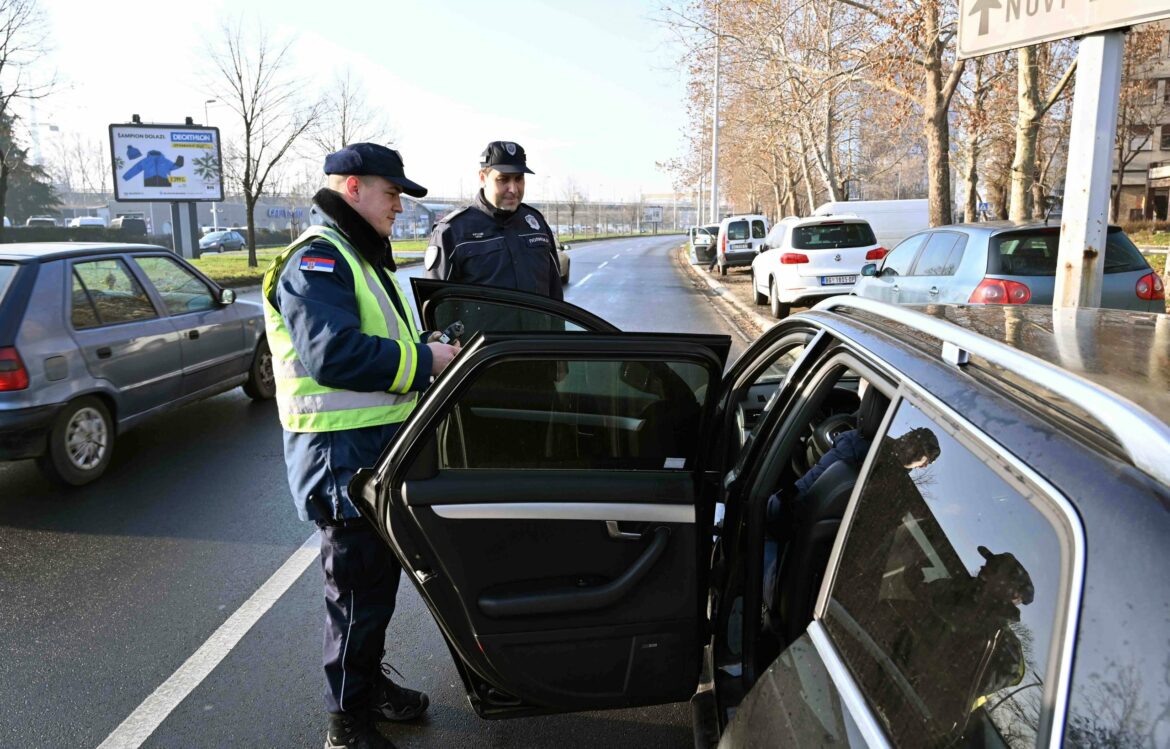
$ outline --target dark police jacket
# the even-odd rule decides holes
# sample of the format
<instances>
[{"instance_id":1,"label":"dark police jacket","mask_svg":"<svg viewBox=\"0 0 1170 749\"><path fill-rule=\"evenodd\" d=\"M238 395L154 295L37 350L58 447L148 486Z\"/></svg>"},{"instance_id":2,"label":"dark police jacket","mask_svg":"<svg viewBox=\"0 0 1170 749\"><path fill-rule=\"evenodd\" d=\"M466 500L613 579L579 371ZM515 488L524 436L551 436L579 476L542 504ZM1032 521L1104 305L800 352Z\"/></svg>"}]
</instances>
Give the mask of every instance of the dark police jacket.
<instances>
[{"instance_id":1,"label":"dark police jacket","mask_svg":"<svg viewBox=\"0 0 1170 749\"><path fill-rule=\"evenodd\" d=\"M523 202L515 212L500 211L488 203L481 189L471 204L449 214L435 226L425 257L427 276L434 279L515 289L539 294L559 300L563 299L554 235L540 212Z\"/></svg>"}]
</instances>

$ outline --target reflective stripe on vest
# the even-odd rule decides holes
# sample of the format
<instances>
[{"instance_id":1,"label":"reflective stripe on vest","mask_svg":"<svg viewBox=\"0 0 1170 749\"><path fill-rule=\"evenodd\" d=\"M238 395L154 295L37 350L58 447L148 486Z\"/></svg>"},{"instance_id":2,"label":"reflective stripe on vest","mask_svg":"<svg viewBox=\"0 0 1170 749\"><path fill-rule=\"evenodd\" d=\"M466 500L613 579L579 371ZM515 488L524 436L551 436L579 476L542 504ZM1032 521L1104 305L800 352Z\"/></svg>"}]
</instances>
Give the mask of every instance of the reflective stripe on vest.
<instances>
[{"instance_id":1,"label":"reflective stripe on vest","mask_svg":"<svg viewBox=\"0 0 1170 749\"><path fill-rule=\"evenodd\" d=\"M370 266L339 232L330 227L312 226L275 258L265 273L262 290L268 341L273 358L277 403L282 425L292 432L318 432L343 430L401 422L407 418L417 399L417 393L408 391L417 373L417 326L400 288L391 274L392 292L383 286ZM395 341L400 348L399 363L389 392L361 392L329 388L315 381L297 355L283 318L271 303L281 271L291 255L316 238L327 240L345 260L352 273L362 333ZM396 293L409 317L405 321L397 312L388 293Z\"/></svg>"}]
</instances>

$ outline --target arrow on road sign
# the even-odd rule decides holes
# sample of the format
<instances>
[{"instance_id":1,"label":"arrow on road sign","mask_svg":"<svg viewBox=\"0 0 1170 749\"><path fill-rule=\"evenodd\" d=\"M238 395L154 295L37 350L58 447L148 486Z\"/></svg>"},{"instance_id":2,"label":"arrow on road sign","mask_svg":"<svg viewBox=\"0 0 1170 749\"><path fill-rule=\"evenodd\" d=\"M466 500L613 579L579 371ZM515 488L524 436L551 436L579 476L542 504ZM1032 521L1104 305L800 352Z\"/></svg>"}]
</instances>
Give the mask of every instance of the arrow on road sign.
<instances>
[{"instance_id":1,"label":"arrow on road sign","mask_svg":"<svg viewBox=\"0 0 1170 749\"><path fill-rule=\"evenodd\" d=\"M981 13L979 24L978 36L983 36L987 35L989 31L989 14L991 10L1002 8L1000 0L977 0L968 15L974 15L977 13Z\"/></svg>"}]
</instances>

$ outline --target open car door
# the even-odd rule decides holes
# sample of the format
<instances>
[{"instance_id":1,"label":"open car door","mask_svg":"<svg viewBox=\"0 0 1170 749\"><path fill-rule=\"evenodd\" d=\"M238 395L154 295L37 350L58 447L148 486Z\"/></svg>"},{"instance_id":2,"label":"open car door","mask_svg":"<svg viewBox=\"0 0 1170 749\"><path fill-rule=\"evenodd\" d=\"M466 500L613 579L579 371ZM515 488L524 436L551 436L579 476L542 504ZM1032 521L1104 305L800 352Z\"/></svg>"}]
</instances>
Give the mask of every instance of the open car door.
<instances>
[{"instance_id":1,"label":"open car door","mask_svg":"<svg viewBox=\"0 0 1170 749\"><path fill-rule=\"evenodd\" d=\"M592 332L586 326L613 328L573 305L513 291L443 284L416 291L425 327L436 330L457 305L464 324L470 303L524 332L491 332L491 322L475 322L478 334L428 392L373 471L360 474L354 496L411 575L446 638L475 710L484 718L624 707L685 700L696 690L707 632L704 607L712 498L699 479L723 366L731 343L727 336Z\"/></svg>"}]
</instances>

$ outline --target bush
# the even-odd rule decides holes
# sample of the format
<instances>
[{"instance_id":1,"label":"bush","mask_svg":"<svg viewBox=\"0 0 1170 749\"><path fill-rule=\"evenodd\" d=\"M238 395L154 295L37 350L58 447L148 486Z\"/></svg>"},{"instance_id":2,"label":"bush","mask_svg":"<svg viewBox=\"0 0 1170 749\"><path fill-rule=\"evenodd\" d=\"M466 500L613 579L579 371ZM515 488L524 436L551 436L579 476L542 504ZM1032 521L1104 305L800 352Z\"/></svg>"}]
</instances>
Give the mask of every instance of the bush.
<instances>
[{"instance_id":1,"label":"bush","mask_svg":"<svg viewBox=\"0 0 1170 749\"><path fill-rule=\"evenodd\" d=\"M127 231L102 227L91 226L87 227L10 227L4 229L2 243L36 242L125 242L147 244L156 244L166 247L172 247L172 238L168 235L158 235L146 236L136 235L134 231Z\"/></svg>"},{"instance_id":2,"label":"bush","mask_svg":"<svg viewBox=\"0 0 1170 749\"><path fill-rule=\"evenodd\" d=\"M1130 222L1120 222L1119 225L1127 235L1132 235L1144 233L1170 232L1170 221L1134 221Z\"/></svg>"}]
</instances>

